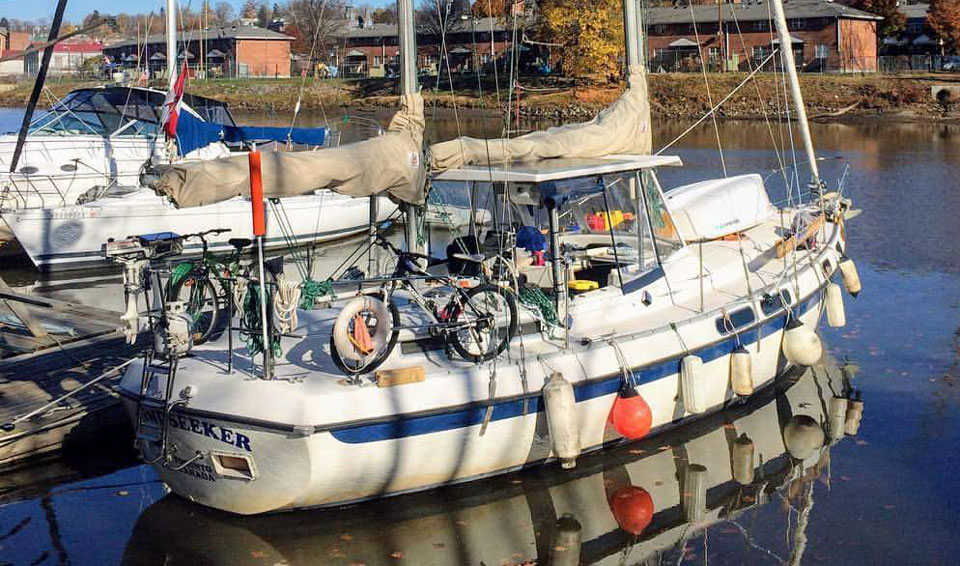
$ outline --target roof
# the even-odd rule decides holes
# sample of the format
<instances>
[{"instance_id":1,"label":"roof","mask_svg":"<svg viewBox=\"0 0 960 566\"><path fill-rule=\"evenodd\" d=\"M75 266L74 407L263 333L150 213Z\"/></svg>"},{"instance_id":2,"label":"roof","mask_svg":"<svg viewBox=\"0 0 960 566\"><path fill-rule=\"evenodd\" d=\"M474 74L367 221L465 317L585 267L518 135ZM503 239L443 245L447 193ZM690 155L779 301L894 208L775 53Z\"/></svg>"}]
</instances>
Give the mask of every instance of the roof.
<instances>
[{"instance_id":1,"label":"roof","mask_svg":"<svg viewBox=\"0 0 960 566\"><path fill-rule=\"evenodd\" d=\"M802 18L819 18L823 17L848 19L883 20L879 16L838 3L825 0L790 0L784 2L784 11L787 19ZM769 20L771 16L768 0L752 0L748 4L746 0L739 4L722 4L722 14L724 21L746 21ZM661 7L651 8L646 12L648 25L667 24L692 24L691 7L678 5L677 7ZM698 24L707 23L716 23L718 19L718 9L716 4L692 5L693 17Z\"/></svg>"},{"instance_id":2,"label":"roof","mask_svg":"<svg viewBox=\"0 0 960 566\"><path fill-rule=\"evenodd\" d=\"M564 158L514 162L506 165L482 166L466 166L461 168L451 169L432 175L434 181L461 181L535 183L575 178L668 166L679 166L683 164L678 156L644 155L613 155L599 158L585 159L570 159Z\"/></svg>"},{"instance_id":3,"label":"roof","mask_svg":"<svg viewBox=\"0 0 960 566\"><path fill-rule=\"evenodd\" d=\"M898 6L898 10L909 19L925 19L929 10L929 4L925 3L919 3L917 4L903 4Z\"/></svg>"},{"instance_id":4,"label":"roof","mask_svg":"<svg viewBox=\"0 0 960 566\"><path fill-rule=\"evenodd\" d=\"M103 48L103 44L97 41L78 41L74 42L63 42L55 44L53 50L56 53L81 53L100 52ZM42 43L38 42L33 45L43 45Z\"/></svg>"},{"instance_id":5,"label":"roof","mask_svg":"<svg viewBox=\"0 0 960 566\"><path fill-rule=\"evenodd\" d=\"M226 39L240 40L244 39L265 40L280 40L293 41L293 37L271 30L254 26L232 26L200 30L182 31L178 33L178 45L187 44L205 39L209 40ZM137 46L137 39L127 39L105 46L108 49ZM155 34L146 38L145 43L150 44L166 44L166 34Z\"/></svg>"},{"instance_id":6,"label":"roof","mask_svg":"<svg viewBox=\"0 0 960 566\"><path fill-rule=\"evenodd\" d=\"M381 23L367 24L362 28L355 27L352 21L344 21L342 28L335 32L336 37L349 38L398 37L398 25ZM491 17L484 17L476 19L458 20L449 22L445 32L449 34L464 32L489 32L492 25L493 31L505 31L510 29L501 18ZM429 26L417 25L417 34L431 34L432 31Z\"/></svg>"}]
</instances>

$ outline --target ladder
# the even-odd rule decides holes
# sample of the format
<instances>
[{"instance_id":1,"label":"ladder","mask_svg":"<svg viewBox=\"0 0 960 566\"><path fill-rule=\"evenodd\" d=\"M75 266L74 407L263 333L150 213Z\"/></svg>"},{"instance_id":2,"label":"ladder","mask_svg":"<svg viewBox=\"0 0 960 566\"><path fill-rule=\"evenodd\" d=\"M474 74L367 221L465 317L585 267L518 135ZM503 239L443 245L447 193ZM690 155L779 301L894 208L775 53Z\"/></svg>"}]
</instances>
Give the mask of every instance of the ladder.
<instances>
[{"instance_id":1,"label":"ladder","mask_svg":"<svg viewBox=\"0 0 960 566\"><path fill-rule=\"evenodd\" d=\"M152 348L145 355L135 422L135 444L148 464L153 464L162 461L166 463L172 455L173 450L168 449L168 428L171 411L181 402L171 402L179 357L157 355ZM145 448L150 445L155 446L157 457L148 459ZM163 388L159 387L163 381Z\"/></svg>"}]
</instances>

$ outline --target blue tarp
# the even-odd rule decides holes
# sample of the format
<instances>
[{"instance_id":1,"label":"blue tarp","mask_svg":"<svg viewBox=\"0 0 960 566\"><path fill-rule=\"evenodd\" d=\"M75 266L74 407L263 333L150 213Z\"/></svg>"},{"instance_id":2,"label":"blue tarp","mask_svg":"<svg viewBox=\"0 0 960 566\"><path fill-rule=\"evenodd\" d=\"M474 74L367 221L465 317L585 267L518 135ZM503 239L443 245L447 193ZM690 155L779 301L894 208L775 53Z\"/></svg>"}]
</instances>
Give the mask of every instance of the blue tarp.
<instances>
[{"instance_id":1,"label":"blue tarp","mask_svg":"<svg viewBox=\"0 0 960 566\"><path fill-rule=\"evenodd\" d=\"M323 145L326 137L326 128L259 127L255 126L240 127L206 122L195 117L188 112L181 112L177 124L177 138L181 155L185 155L197 149L218 141L233 143L265 143L275 141L283 143L290 141L298 144L314 146Z\"/></svg>"}]
</instances>

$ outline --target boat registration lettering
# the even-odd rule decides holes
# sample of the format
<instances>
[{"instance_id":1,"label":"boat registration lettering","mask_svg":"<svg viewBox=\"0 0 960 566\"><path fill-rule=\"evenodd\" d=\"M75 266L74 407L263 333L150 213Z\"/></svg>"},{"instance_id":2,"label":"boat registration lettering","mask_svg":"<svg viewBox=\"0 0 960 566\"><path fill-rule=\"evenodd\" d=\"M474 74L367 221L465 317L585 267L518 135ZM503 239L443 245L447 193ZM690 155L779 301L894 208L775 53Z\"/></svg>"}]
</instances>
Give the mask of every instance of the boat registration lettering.
<instances>
[{"instance_id":1,"label":"boat registration lettering","mask_svg":"<svg viewBox=\"0 0 960 566\"><path fill-rule=\"evenodd\" d=\"M250 444L250 438L244 434L222 426L200 419L189 417L182 415L170 415L169 421L170 427L190 432L206 437L212 438L248 452L252 452Z\"/></svg>"}]
</instances>

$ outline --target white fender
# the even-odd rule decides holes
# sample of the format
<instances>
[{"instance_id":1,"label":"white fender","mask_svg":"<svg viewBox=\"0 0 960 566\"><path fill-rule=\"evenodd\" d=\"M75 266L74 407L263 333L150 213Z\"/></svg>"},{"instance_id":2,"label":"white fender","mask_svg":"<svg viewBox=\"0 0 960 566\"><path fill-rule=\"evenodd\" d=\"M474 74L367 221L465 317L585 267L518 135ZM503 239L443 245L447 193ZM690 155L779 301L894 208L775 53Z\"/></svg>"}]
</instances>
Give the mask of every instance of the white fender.
<instances>
[{"instance_id":1,"label":"white fender","mask_svg":"<svg viewBox=\"0 0 960 566\"><path fill-rule=\"evenodd\" d=\"M828 323L830 327L844 327L846 322L842 293L840 286L835 283L829 283L826 288L825 295L825 304Z\"/></svg>"},{"instance_id":2,"label":"white fender","mask_svg":"<svg viewBox=\"0 0 960 566\"><path fill-rule=\"evenodd\" d=\"M686 469L684 475L684 481L682 486L681 503L687 522L692 523L703 521L706 515L708 471L705 466L697 464L690 464Z\"/></svg>"},{"instance_id":3,"label":"white fender","mask_svg":"<svg viewBox=\"0 0 960 566\"><path fill-rule=\"evenodd\" d=\"M738 484L746 486L752 484L754 480L754 459L755 447L753 441L745 434L741 434L734 442L731 449L732 477Z\"/></svg>"},{"instance_id":4,"label":"white fender","mask_svg":"<svg viewBox=\"0 0 960 566\"><path fill-rule=\"evenodd\" d=\"M824 436L823 431L818 422L808 415L795 415L784 429L783 434L784 444L790 456L799 461L805 461L815 454L824 445Z\"/></svg>"},{"instance_id":5,"label":"white fender","mask_svg":"<svg viewBox=\"0 0 960 566\"><path fill-rule=\"evenodd\" d=\"M562 468L568 469L576 467L576 458L581 454L580 432L575 397L572 385L565 379L561 373L557 372L552 374L542 389L549 432L552 444L554 455L560 460Z\"/></svg>"},{"instance_id":6,"label":"white fender","mask_svg":"<svg viewBox=\"0 0 960 566\"><path fill-rule=\"evenodd\" d=\"M863 400L851 400L848 402L844 430L846 435L853 436L857 435L861 422L863 410Z\"/></svg>"},{"instance_id":7,"label":"white fender","mask_svg":"<svg viewBox=\"0 0 960 566\"><path fill-rule=\"evenodd\" d=\"M746 348L740 345L732 352L730 360L730 379L732 389L737 396L748 396L752 394L754 390L754 386L752 374L752 356Z\"/></svg>"},{"instance_id":8,"label":"white fender","mask_svg":"<svg viewBox=\"0 0 960 566\"><path fill-rule=\"evenodd\" d=\"M816 333L797 319L791 319L788 323L783 336L782 349L784 355L790 363L800 366L813 366L822 356L822 344Z\"/></svg>"},{"instance_id":9,"label":"white fender","mask_svg":"<svg viewBox=\"0 0 960 566\"><path fill-rule=\"evenodd\" d=\"M848 402L846 398L838 397L834 397L830 399L828 407L828 433L831 440L838 440L844 436L845 431L846 419L848 408Z\"/></svg>"},{"instance_id":10,"label":"white fender","mask_svg":"<svg viewBox=\"0 0 960 566\"><path fill-rule=\"evenodd\" d=\"M845 287L850 294L854 296L857 296L861 290L861 282L854 261L848 257L843 257L840 261L838 266L841 272Z\"/></svg>"},{"instance_id":11,"label":"white fender","mask_svg":"<svg viewBox=\"0 0 960 566\"><path fill-rule=\"evenodd\" d=\"M708 403L704 373L702 359L694 355L687 355L681 361L681 395L685 410L691 413L698 414L705 412L708 408Z\"/></svg>"},{"instance_id":12,"label":"white fender","mask_svg":"<svg viewBox=\"0 0 960 566\"><path fill-rule=\"evenodd\" d=\"M392 330L393 319L385 303L375 297L361 296L348 302L340 312L334 324L332 334L335 347L341 358L361 362L383 351L389 342ZM364 312L371 312L376 318L376 325L371 336L374 346L373 351L367 354L358 351L350 339L350 323L355 316Z\"/></svg>"}]
</instances>

